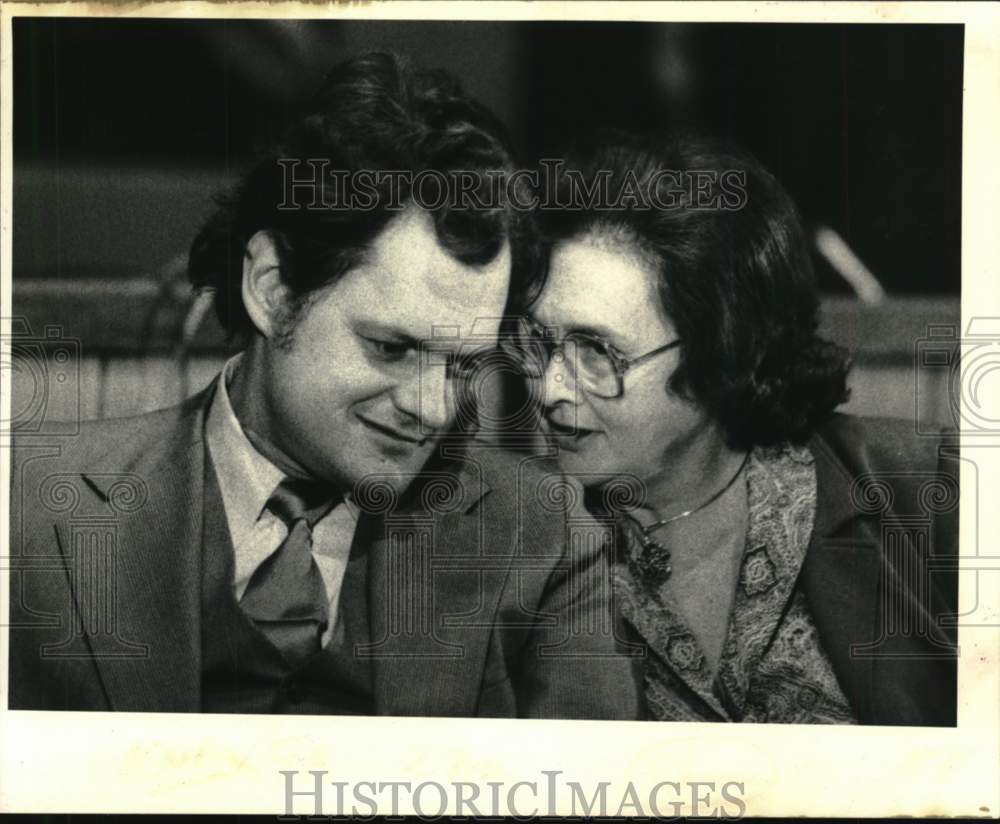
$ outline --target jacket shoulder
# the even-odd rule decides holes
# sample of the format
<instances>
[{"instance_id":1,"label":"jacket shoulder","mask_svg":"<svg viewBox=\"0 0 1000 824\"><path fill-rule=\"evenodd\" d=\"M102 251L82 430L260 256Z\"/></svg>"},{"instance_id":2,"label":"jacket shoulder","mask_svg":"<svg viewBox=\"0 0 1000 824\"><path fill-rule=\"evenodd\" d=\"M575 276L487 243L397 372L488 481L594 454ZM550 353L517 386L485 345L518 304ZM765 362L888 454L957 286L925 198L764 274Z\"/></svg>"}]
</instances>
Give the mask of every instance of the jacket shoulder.
<instances>
[{"instance_id":1,"label":"jacket shoulder","mask_svg":"<svg viewBox=\"0 0 1000 824\"><path fill-rule=\"evenodd\" d=\"M202 393L180 405L136 416L83 422L43 436L15 436L11 453L10 532L12 546L23 546L37 539L47 541L51 535L51 514L74 498L76 493L96 482L100 484L115 476L133 475L144 480L181 460L199 443L206 394Z\"/></svg>"},{"instance_id":2,"label":"jacket shoulder","mask_svg":"<svg viewBox=\"0 0 1000 824\"><path fill-rule=\"evenodd\" d=\"M933 471L939 466L942 447L955 442L953 434L944 428L932 434L919 434L912 420L837 414L814 434L812 446L831 453L852 475L865 472Z\"/></svg>"},{"instance_id":3,"label":"jacket shoulder","mask_svg":"<svg viewBox=\"0 0 1000 824\"><path fill-rule=\"evenodd\" d=\"M134 416L83 421L76 425L68 423L53 429L51 435L44 436L15 434L12 444L12 466L17 466L40 450L50 454L57 449L59 465L69 470L86 470L108 465L114 470L127 471L136 463L161 452L181 425L204 408L205 393L200 393L181 404Z\"/></svg>"},{"instance_id":4,"label":"jacket shoulder","mask_svg":"<svg viewBox=\"0 0 1000 824\"><path fill-rule=\"evenodd\" d=\"M490 489L490 496L507 507L517 507L525 514L547 514L561 523L563 517L582 514L582 487L578 481L562 472L553 457L527 452L522 452L506 449L487 451L481 465L484 480Z\"/></svg>"}]
</instances>

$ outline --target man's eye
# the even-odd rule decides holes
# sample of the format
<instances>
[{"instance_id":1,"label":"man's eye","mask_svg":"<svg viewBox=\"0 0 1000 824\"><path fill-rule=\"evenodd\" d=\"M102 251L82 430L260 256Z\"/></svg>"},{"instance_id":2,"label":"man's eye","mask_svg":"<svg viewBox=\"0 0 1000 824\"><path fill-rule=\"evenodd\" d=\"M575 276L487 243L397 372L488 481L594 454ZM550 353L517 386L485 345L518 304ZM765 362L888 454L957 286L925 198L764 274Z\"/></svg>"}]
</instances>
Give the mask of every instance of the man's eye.
<instances>
[{"instance_id":1,"label":"man's eye","mask_svg":"<svg viewBox=\"0 0 1000 824\"><path fill-rule=\"evenodd\" d=\"M472 378L480 367L480 359L474 356L468 355L449 355L447 361L447 369L449 374L453 377L460 380L468 380Z\"/></svg>"},{"instance_id":2,"label":"man's eye","mask_svg":"<svg viewBox=\"0 0 1000 824\"><path fill-rule=\"evenodd\" d=\"M408 353L411 347L408 343L396 341L376 339L377 338L364 338L369 348L380 358L387 361L395 361L402 360Z\"/></svg>"}]
</instances>

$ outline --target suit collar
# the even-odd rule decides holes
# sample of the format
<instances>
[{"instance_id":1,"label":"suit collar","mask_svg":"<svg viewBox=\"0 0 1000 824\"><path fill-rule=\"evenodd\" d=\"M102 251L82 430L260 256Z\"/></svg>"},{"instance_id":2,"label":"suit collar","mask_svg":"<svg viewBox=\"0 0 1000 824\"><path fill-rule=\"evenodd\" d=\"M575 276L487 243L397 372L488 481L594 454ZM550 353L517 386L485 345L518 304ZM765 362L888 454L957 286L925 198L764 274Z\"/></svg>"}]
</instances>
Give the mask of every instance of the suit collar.
<instances>
[{"instance_id":1,"label":"suit collar","mask_svg":"<svg viewBox=\"0 0 1000 824\"><path fill-rule=\"evenodd\" d=\"M206 416L215 394L216 380L210 385L178 406L150 413L146 416L149 422L145 430L147 441L142 449L136 449L123 458L120 451L112 449L106 451L102 459L81 473L88 484L104 499L109 499L115 492L115 482L122 473L140 474L145 479L163 472L168 472L175 461L184 459L192 446L204 447L204 435Z\"/></svg>"},{"instance_id":2,"label":"suit collar","mask_svg":"<svg viewBox=\"0 0 1000 824\"><path fill-rule=\"evenodd\" d=\"M815 459L817 486L818 505L813 532L814 536L824 537L832 535L860 514L851 500L851 488L854 478L846 466L842 463L826 440L818 436L814 436L809 445Z\"/></svg>"},{"instance_id":3,"label":"suit collar","mask_svg":"<svg viewBox=\"0 0 1000 824\"><path fill-rule=\"evenodd\" d=\"M233 545L238 548L247 546L249 537L269 498L286 474L254 447L245 433L233 409L227 389L227 381L242 356L241 352L229 360L216 384L215 395L208 410L205 428L205 439L220 490Z\"/></svg>"}]
</instances>

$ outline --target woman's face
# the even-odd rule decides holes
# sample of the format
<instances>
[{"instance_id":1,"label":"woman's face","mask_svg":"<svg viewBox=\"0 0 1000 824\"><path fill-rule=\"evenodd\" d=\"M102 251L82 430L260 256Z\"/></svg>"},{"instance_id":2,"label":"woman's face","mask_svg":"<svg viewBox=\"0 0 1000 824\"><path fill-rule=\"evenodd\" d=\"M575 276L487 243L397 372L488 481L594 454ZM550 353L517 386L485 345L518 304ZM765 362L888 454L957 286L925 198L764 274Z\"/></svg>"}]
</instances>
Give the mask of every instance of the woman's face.
<instances>
[{"instance_id":1,"label":"woman's face","mask_svg":"<svg viewBox=\"0 0 1000 824\"><path fill-rule=\"evenodd\" d=\"M634 475L648 485L673 467L684 467L717 432L700 407L674 394L666 387L679 361L681 348L673 348L627 370L621 397L610 399L595 396L576 383L572 364L552 359L542 378L541 396L544 408L544 430L558 450L561 469L591 487L623 474ZM536 321L547 327L556 327L557 340L575 332L600 336L612 344L629 360L678 339L673 325L664 312L656 287L656 265L629 242L605 237L598 233L563 241L554 247L546 287L530 312ZM565 353L572 362L573 346Z\"/></svg>"}]
</instances>

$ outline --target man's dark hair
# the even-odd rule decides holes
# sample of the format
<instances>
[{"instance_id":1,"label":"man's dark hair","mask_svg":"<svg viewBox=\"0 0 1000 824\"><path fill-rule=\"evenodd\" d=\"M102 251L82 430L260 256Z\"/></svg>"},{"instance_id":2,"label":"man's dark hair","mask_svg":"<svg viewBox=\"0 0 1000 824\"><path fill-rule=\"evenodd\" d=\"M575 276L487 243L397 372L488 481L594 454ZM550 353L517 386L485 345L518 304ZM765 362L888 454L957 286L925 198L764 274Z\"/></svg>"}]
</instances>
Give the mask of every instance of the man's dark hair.
<instances>
[{"instance_id":1,"label":"man's dark hair","mask_svg":"<svg viewBox=\"0 0 1000 824\"><path fill-rule=\"evenodd\" d=\"M529 288L539 260L529 214L491 197L491 186L515 169L514 156L504 127L489 110L466 94L453 78L441 71L415 71L395 54L373 53L335 65L303 113L274 150L262 156L232 192L217 198L219 209L200 231L190 250L188 273L194 287L215 289L215 310L229 337L244 337L254 330L241 298L243 260L247 243L257 231L268 231L276 246L282 279L301 300L317 289L333 283L361 261L362 256L382 230L412 202L412 176L424 170L449 176L472 173L478 189L462 201L450 192L442 207L431 210L438 242L458 260L468 265L484 265L495 259L506 239L510 240L513 266L511 296ZM304 178L321 166L326 175L320 203L312 205L313 193L289 189L287 177ZM353 195L366 199L365 208L344 208ZM438 199L432 185L428 186L422 202ZM352 185L360 171L369 175L369 183ZM387 172L406 172L405 176L378 175Z\"/></svg>"},{"instance_id":2,"label":"man's dark hair","mask_svg":"<svg viewBox=\"0 0 1000 824\"><path fill-rule=\"evenodd\" d=\"M596 231L627 238L657 262L659 298L681 341L680 362L670 381L669 389L700 404L724 429L729 445L739 448L805 439L849 396L845 381L850 364L845 350L816 336L818 299L808 246L798 210L780 183L754 157L721 143L683 136L668 138L613 133L599 136L571 151L557 181L560 204L569 202L577 169L588 184L607 174L611 199L637 182L640 193L658 190L651 198L539 212L543 242L547 246Z\"/></svg>"}]
</instances>

